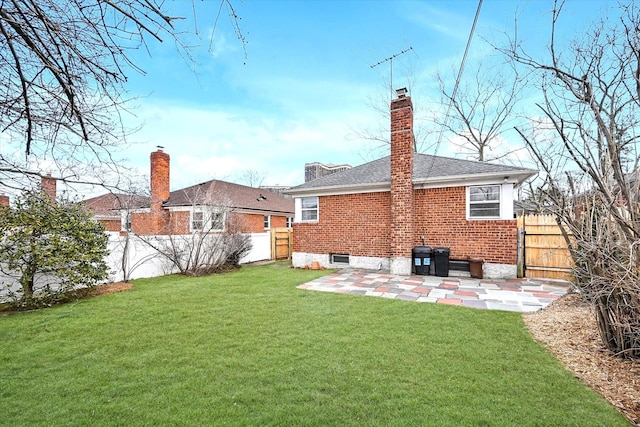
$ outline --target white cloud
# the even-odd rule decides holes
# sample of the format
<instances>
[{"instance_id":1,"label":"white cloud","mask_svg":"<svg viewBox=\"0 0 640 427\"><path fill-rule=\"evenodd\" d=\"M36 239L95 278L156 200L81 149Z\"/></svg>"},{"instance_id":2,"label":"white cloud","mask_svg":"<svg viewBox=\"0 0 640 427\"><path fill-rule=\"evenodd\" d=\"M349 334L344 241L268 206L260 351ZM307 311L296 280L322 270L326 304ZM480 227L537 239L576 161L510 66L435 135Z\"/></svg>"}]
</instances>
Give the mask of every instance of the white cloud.
<instances>
[{"instance_id":1,"label":"white cloud","mask_svg":"<svg viewBox=\"0 0 640 427\"><path fill-rule=\"evenodd\" d=\"M171 180L173 189L179 188L212 179L232 180L245 170L262 171L265 175L264 184L295 185L302 183L304 178L304 163L318 161L329 163L358 163L357 152L363 149L362 142L347 140L352 124L369 119L367 115L358 111L340 110L301 114L297 117L289 117L249 110L241 112L227 111L218 106L193 107L145 102L137 110L138 117L144 120L144 125L134 139L142 143L133 145L129 152L129 160L148 175L149 154L158 146L171 155Z\"/></svg>"}]
</instances>

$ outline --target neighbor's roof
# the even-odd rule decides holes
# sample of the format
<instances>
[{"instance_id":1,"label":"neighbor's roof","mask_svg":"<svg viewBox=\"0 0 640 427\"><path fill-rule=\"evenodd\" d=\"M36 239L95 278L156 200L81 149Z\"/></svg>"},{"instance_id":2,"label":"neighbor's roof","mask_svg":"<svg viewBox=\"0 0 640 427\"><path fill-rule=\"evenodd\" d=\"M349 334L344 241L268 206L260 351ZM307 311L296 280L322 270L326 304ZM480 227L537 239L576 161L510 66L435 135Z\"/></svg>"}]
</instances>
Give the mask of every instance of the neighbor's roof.
<instances>
[{"instance_id":1,"label":"neighbor's roof","mask_svg":"<svg viewBox=\"0 0 640 427\"><path fill-rule=\"evenodd\" d=\"M263 211L292 214L294 213L294 201L290 199L264 189L251 187L218 180L211 180L206 182L171 192L169 200L162 206L169 207L191 206L195 205L210 204L226 206L231 208L255 211Z\"/></svg>"},{"instance_id":2,"label":"neighbor's roof","mask_svg":"<svg viewBox=\"0 0 640 427\"><path fill-rule=\"evenodd\" d=\"M95 217L109 217L120 218L120 214L117 210L124 209L134 209L143 207L149 205L149 197L129 194L108 193L103 195L95 197L82 201L85 207L89 209Z\"/></svg>"},{"instance_id":3,"label":"neighbor's roof","mask_svg":"<svg viewBox=\"0 0 640 427\"><path fill-rule=\"evenodd\" d=\"M451 186L464 185L468 182L486 180L492 180L499 182L506 180L517 185L536 174L536 170L484 162L466 160L416 153L414 154L413 183L417 186ZM354 167L350 169L310 181L290 189L285 192L293 195L300 194L327 193L336 192L374 190L389 191L390 187L390 155L383 158Z\"/></svg>"}]
</instances>

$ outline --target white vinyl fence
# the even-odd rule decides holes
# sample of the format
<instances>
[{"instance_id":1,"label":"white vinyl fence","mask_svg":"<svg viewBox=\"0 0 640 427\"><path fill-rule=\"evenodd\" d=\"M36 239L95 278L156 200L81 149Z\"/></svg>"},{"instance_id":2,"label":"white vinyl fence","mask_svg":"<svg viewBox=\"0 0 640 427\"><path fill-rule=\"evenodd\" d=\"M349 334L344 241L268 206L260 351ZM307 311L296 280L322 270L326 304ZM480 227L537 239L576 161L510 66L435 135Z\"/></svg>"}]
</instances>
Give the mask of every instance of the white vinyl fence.
<instances>
[{"instance_id":1,"label":"white vinyl fence","mask_svg":"<svg viewBox=\"0 0 640 427\"><path fill-rule=\"evenodd\" d=\"M116 282L125 280L125 270L129 279L156 277L168 274L175 273L170 262L148 244L135 235L123 236L110 232L108 244L109 255L105 258L109 271L109 276L107 282ZM264 233L253 233L249 234L252 244L252 250L240 260L241 265L262 260L267 260L271 258L271 240L269 231ZM0 272L0 302L5 298L10 289L14 291L19 289L18 281L11 277L3 276ZM38 281L45 283L44 278L36 279L36 290L44 284L38 285ZM169 239L167 236L155 236L155 240Z\"/></svg>"},{"instance_id":2,"label":"white vinyl fence","mask_svg":"<svg viewBox=\"0 0 640 427\"><path fill-rule=\"evenodd\" d=\"M110 254L106 259L110 273L109 282L116 282L125 280L125 270L130 279L156 277L177 272L172 269L171 263L148 244L135 235L123 236L112 234L109 239L108 247ZM266 233L249 233L253 247L250 252L239 261L242 264L271 259L270 234ZM154 236L156 240L167 240L168 236Z\"/></svg>"}]
</instances>

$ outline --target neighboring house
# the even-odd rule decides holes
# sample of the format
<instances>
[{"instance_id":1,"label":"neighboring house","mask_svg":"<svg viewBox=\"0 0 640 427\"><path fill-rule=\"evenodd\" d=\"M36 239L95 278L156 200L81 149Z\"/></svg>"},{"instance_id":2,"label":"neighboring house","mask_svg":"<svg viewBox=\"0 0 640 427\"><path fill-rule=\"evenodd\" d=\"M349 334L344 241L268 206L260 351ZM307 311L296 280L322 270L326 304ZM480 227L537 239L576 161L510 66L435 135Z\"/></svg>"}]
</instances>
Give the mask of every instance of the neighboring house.
<instances>
[{"instance_id":1,"label":"neighboring house","mask_svg":"<svg viewBox=\"0 0 640 427\"><path fill-rule=\"evenodd\" d=\"M391 101L391 155L344 171L310 181L286 191L295 199L295 211L292 260L295 267L303 267L317 260L322 266L388 269L392 274L409 275L412 270L412 249L423 241L427 246L449 248L451 259L480 258L484 260L484 277L517 277L517 222L514 217L513 202L514 188L537 173L535 170L414 153L413 118L413 104L405 90L398 90L398 98Z\"/></svg>"},{"instance_id":2,"label":"neighboring house","mask_svg":"<svg viewBox=\"0 0 640 427\"><path fill-rule=\"evenodd\" d=\"M129 212L149 205L149 197L128 194L108 193L103 195L88 199L83 201L84 206L91 211L93 215L93 219L103 223L107 232L123 232L130 229L130 224L127 223L127 213Z\"/></svg>"},{"instance_id":3,"label":"neighboring house","mask_svg":"<svg viewBox=\"0 0 640 427\"><path fill-rule=\"evenodd\" d=\"M131 231L140 235L178 235L201 231L220 232L232 226L234 231L249 233L260 233L275 227L290 227L293 220L294 210L293 200L262 189L245 186L218 180L212 180L171 192L170 187L170 156L161 150L151 153L151 180L150 184L151 196L140 203L132 203L122 206L118 230ZM103 221L110 231L114 231L117 215L106 215L104 210L94 210L97 219ZM112 199L109 194L85 201L86 206L108 204Z\"/></svg>"},{"instance_id":4,"label":"neighboring house","mask_svg":"<svg viewBox=\"0 0 640 427\"><path fill-rule=\"evenodd\" d=\"M328 165L317 162L312 163L305 163L305 182L307 182L326 176L339 172L350 169L352 167L348 164L338 165Z\"/></svg>"}]
</instances>

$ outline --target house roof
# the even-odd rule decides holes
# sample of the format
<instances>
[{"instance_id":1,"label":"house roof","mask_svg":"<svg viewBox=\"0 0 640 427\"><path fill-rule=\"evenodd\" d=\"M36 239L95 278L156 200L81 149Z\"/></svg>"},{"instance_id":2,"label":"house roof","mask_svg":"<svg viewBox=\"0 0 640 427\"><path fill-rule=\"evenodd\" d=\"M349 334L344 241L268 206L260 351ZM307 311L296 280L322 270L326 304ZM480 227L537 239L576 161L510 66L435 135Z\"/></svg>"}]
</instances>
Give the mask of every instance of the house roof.
<instances>
[{"instance_id":1,"label":"house roof","mask_svg":"<svg viewBox=\"0 0 640 427\"><path fill-rule=\"evenodd\" d=\"M517 185L537 173L535 170L491 163L458 159L424 154L414 153L413 180L414 186L420 187L465 185L474 181L512 182ZM357 166L347 170L313 180L285 191L293 195L318 193L372 191L389 191L391 171L390 164L390 155L380 159Z\"/></svg>"},{"instance_id":2,"label":"house roof","mask_svg":"<svg viewBox=\"0 0 640 427\"><path fill-rule=\"evenodd\" d=\"M108 193L103 195L84 200L83 203L85 207L92 211L93 215L97 217L109 217L120 218L119 209L134 209L150 205L149 204L149 198L144 196L128 194Z\"/></svg>"},{"instance_id":3,"label":"house roof","mask_svg":"<svg viewBox=\"0 0 640 427\"><path fill-rule=\"evenodd\" d=\"M251 187L218 180L211 180L206 182L171 192L169 200L162 205L166 207L192 206L198 204L213 204L225 206L232 208L254 211L294 214L294 201L290 199L264 189Z\"/></svg>"}]
</instances>

